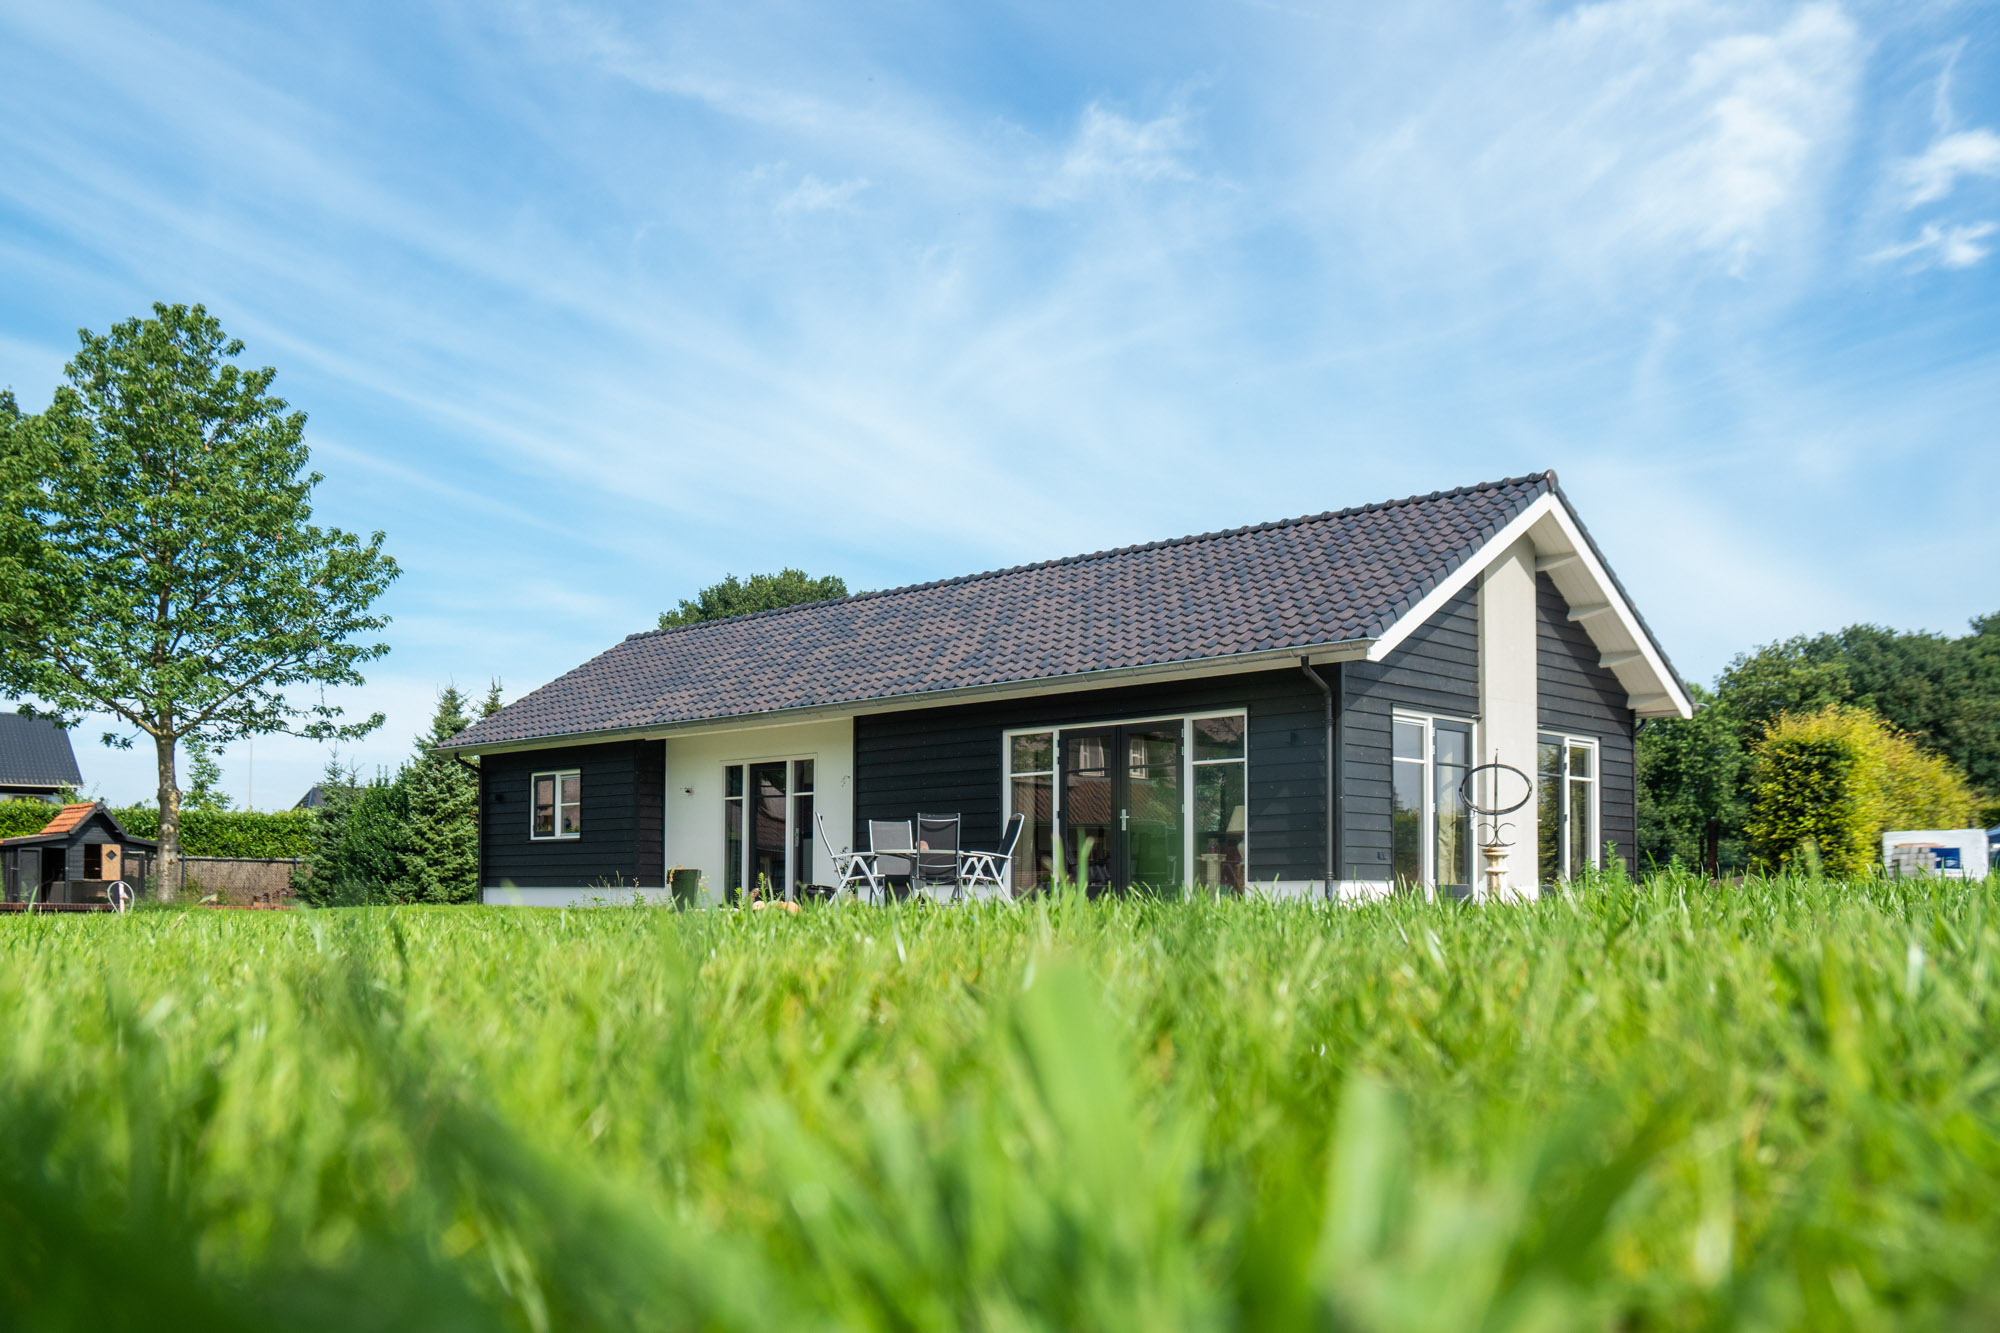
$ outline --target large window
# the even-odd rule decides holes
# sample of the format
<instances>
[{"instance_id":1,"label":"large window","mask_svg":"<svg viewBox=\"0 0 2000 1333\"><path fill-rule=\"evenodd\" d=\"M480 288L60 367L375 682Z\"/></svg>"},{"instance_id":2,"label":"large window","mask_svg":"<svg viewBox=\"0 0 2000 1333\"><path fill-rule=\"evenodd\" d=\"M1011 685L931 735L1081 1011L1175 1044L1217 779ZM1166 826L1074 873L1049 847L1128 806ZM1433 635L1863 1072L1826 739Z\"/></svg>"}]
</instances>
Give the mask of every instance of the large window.
<instances>
[{"instance_id":1,"label":"large window","mask_svg":"<svg viewBox=\"0 0 2000 1333\"><path fill-rule=\"evenodd\" d=\"M1399 887L1425 886L1468 891L1473 881L1471 816L1463 798L1463 784L1473 753L1471 723L1459 720L1398 714L1392 721L1392 874Z\"/></svg>"},{"instance_id":2,"label":"large window","mask_svg":"<svg viewBox=\"0 0 2000 1333\"><path fill-rule=\"evenodd\" d=\"M1190 760L1193 772L1192 831L1192 866L1195 883L1204 888L1242 890L1245 885L1244 841L1246 828L1245 715L1240 714L1195 718L1188 721L1191 735Z\"/></svg>"},{"instance_id":3,"label":"large window","mask_svg":"<svg viewBox=\"0 0 2000 1333\"><path fill-rule=\"evenodd\" d=\"M1538 838L1539 882L1546 885L1577 877L1600 863L1598 788L1598 752L1595 740L1543 733L1538 743Z\"/></svg>"},{"instance_id":4,"label":"large window","mask_svg":"<svg viewBox=\"0 0 2000 1333\"><path fill-rule=\"evenodd\" d=\"M531 782L531 838L538 839L580 837L581 780L579 770L534 773Z\"/></svg>"},{"instance_id":5,"label":"large window","mask_svg":"<svg viewBox=\"0 0 2000 1333\"><path fill-rule=\"evenodd\" d=\"M726 765L724 786L725 894L730 901L740 900L748 890L766 898L794 899L800 889L812 883L812 839L814 835L814 761L803 757Z\"/></svg>"},{"instance_id":6,"label":"large window","mask_svg":"<svg viewBox=\"0 0 2000 1333\"><path fill-rule=\"evenodd\" d=\"M1237 712L1017 731L1005 736L1004 818L1019 812L1025 821L1012 866L1016 893L1052 886L1059 869L1094 893L1113 887L1194 885L1240 891L1246 882L1246 716Z\"/></svg>"},{"instance_id":7,"label":"large window","mask_svg":"<svg viewBox=\"0 0 2000 1333\"><path fill-rule=\"evenodd\" d=\"M1055 734L1052 730L1013 735L1007 739L1010 776L1007 797L1007 817L1019 812L1025 820L1012 863L1013 884L1016 894L1052 884L1054 872L1055 826L1054 822Z\"/></svg>"}]
</instances>

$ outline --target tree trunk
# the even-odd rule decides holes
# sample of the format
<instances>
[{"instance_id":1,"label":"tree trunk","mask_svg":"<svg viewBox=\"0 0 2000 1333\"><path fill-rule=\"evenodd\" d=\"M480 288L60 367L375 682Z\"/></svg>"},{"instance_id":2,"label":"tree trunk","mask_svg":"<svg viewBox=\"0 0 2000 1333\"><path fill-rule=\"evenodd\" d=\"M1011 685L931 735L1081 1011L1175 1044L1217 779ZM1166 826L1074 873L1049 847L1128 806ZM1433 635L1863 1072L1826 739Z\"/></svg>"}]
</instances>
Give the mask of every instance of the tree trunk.
<instances>
[{"instance_id":1,"label":"tree trunk","mask_svg":"<svg viewBox=\"0 0 2000 1333\"><path fill-rule=\"evenodd\" d=\"M178 894L181 855L179 822L180 794L177 786L175 765L176 739L169 735L155 736L157 761L159 822L158 831L158 859L156 869L156 896L164 901L172 901Z\"/></svg>"}]
</instances>

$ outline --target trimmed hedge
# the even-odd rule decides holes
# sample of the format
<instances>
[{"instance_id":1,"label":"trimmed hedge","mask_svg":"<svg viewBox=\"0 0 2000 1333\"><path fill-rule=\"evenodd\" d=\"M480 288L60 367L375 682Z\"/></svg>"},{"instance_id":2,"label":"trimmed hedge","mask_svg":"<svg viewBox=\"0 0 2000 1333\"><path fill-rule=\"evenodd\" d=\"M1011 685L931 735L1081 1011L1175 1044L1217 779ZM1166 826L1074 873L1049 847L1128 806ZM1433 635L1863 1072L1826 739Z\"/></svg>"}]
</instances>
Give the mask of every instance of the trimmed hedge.
<instances>
[{"instance_id":1,"label":"trimmed hedge","mask_svg":"<svg viewBox=\"0 0 2000 1333\"><path fill-rule=\"evenodd\" d=\"M22 836L40 832L56 814L61 807L37 801L14 800L0 803L0 837Z\"/></svg>"},{"instance_id":2,"label":"trimmed hedge","mask_svg":"<svg viewBox=\"0 0 2000 1333\"><path fill-rule=\"evenodd\" d=\"M310 810L256 811L182 810L181 817L182 850L188 856L287 858L303 856L309 848L314 816ZM116 809L112 812L130 834L149 839L157 838L158 814L156 806L141 805Z\"/></svg>"},{"instance_id":3,"label":"trimmed hedge","mask_svg":"<svg viewBox=\"0 0 2000 1333\"><path fill-rule=\"evenodd\" d=\"M306 810L261 812L245 811L183 810L181 820L183 851L188 856L263 858L290 858L304 855L309 846L314 814ZM60 808L38 802L16 801L0 803L0 838L39 833ZM150 805L134 805L110 811L128 833L140 838L157 839L158 810Z\"/></svg>"}]
</instances>

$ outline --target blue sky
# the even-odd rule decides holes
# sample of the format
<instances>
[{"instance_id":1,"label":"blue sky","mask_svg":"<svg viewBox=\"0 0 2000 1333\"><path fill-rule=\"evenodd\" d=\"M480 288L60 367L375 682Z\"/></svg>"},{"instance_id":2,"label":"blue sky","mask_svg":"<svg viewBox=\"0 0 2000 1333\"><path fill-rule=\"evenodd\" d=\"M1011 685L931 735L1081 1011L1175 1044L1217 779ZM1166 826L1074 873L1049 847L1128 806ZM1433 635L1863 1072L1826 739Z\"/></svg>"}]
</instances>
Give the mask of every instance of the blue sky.
<instances>
[{"instance_id":1,"label":"blue sky","mask_svg":"<svg viewBox=\"0 0 2000 1333\"><path fill-rule=\"evenodd\" d=\"M1992 5L1613 0L1597 4L711 5L120 6L0 2L0 385L43 407L76 340L160 299L205 302L310 417L323 519L387 536L406 573L389 598L391 653L345 701L390 723L347 753L365 767L401 761L442 683L532 689L721 575L796 565L874 588L1554 468L1682 670L1703 682L1745 646L1858 621L1951 631L1999 605L1995 469L2000 439L2000 10ZM325 762L322 747L273 737L256 745L255 804L289 805ZM149 799L151 758L86 745L78 757L99 795ZM224 755L226 786L248 797L251 757L240 743Z\"/></svg>"}]
</instances>

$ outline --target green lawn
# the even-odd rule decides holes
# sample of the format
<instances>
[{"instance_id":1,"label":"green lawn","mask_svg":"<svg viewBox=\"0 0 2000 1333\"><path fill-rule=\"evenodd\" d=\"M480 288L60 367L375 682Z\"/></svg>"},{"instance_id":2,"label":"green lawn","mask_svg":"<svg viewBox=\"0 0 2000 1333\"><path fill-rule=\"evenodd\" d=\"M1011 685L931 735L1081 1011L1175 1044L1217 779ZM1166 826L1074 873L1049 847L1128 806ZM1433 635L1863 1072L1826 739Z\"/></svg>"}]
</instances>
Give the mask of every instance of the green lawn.
<instances>
[{"instance_id":1,"label":"green lawn","mask_svg":"<svg viewBox=\"0 0 2000 1333\"><path fill-rule=\"evenodd\" d=\"M2000 1318L1999 885L1773 883L1730 892L1665 879L1522 908L1060 902L977 910L822 908L801 914L417 909L278 914L189 911L0 920L0 1326L134 1328L1359 1329L1987 1326Z\"/></svg>"}]
</instances>

